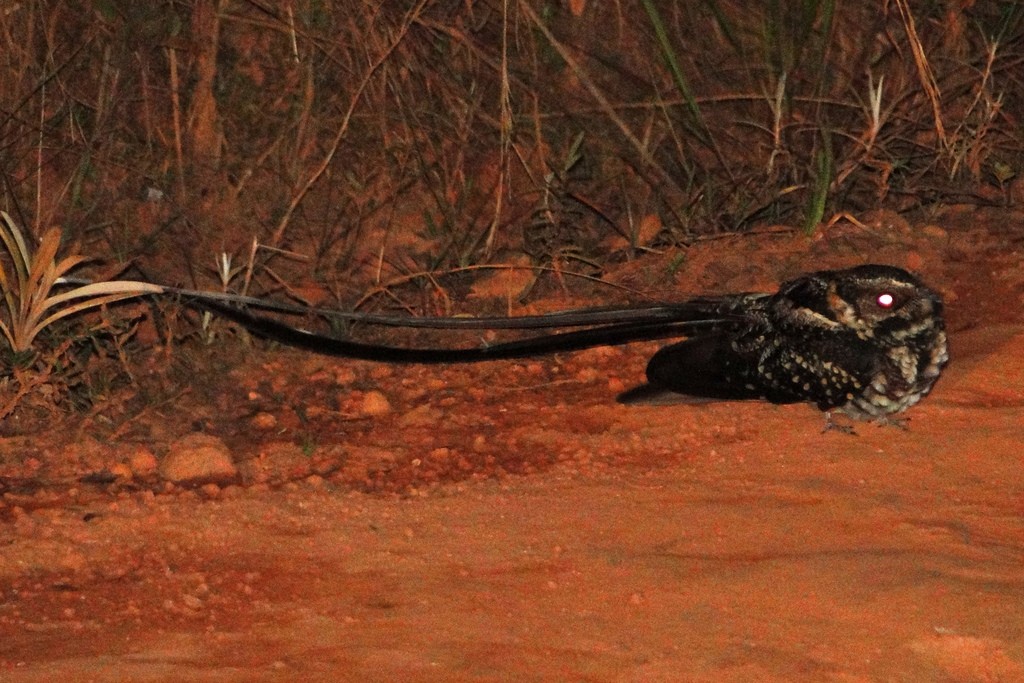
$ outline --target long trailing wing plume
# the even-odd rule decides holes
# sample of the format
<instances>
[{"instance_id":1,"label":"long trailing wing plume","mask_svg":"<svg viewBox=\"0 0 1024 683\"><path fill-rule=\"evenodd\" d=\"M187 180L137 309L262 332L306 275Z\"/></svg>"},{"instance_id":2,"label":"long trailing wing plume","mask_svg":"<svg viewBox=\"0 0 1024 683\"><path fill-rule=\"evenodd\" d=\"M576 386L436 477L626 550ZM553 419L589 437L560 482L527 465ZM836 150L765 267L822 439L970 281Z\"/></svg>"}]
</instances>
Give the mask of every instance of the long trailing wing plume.
<instances>
[{"instance_id":1,"label":"long trailing wing plume","mask_svg":"<svg viewBox=\"0 0 1024 683\"><path fill-rule=\"evenodd\" d=\"M430 317L396 316L314 307L241 295L203 291L145 282L140 284L159 287L163 294L181 297L185 301L227 316L218 306L245 306L262 310L289 314L321 316L328 319L391 327L445 329L544 329L629 323L637 325L656 324L703 320L708 318L737 320L739 316L729 311L729 305L736 297L701 297L682 302L620 307L598 307L577 309L537 315L490 317ZM62 284L80 285L89 284L89 280L74 278L62 278Z\"/></svg>"},{"instance_id":2,"label":"long trailing wing plume","mask_svg":"<svg viewBox=\"0 0 1024 683\"><path fill-rule=\"evenodd\" d=\"M663 323L714 315L719 303L711 299L697 299L683 302L619 307L597 307L567 310L544 314L515 316L455 317L431 317L397 316L314 307L237 295L210 293L191 290L178 290L171 292L190 302L203 306L210 304L242 305L274 312L319 316L334 320L381 326L412 328L483 330L512 329L546 329L566 327L579 327L619 323Z\"/></svg>"},{"instance_id":3,"label":"long trailing wing plume","mask_svg":"<svg viewBox=\"0 0 1024 683\"><path fill-rule=\"evenodd\" d=\"M196 301L199 306L240 325L259 336L285 345L328 355L383 362L432 364L439 363L462 363L521 358L558 352L565 352L606 345L619 345L639 341L686 336L725 323L734 322L734 317L691 320L652 319L617 322L588 329L545 335L473 348L413 348L361 343L306 331L218 300L204 299Z\"/></svg>"}]
</instances>

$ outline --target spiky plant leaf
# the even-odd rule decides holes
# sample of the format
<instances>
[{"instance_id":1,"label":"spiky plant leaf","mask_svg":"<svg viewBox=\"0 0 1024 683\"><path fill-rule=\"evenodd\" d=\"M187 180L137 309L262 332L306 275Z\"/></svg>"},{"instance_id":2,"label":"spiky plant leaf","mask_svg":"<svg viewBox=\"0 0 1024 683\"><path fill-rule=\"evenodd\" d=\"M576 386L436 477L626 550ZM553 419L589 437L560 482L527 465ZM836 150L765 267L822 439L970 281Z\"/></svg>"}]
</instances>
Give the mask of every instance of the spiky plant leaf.
<instances>
[{"instance_id":1,"label":"spiky plant leaf","mask_svg":"<svg viewBox=\"0 0 1024 683\"><path fill-rule=\"evenodd\" d=\"M149 283L133 281L111 281L85 284L54 295L53 288L60 284L68 284L62 280L66 274L89 259L81 255L73 254L56 260L61 243L60 229L52 228L44 233L35 254L31 256L22 234L8 214L0 211L0 241L7 252L15 273L16 283L6 268L0 267L0 282L7 310L7 320L0 320L0 332L16 353L28 351L42 331L58 320L82 311L140 295L165 292L164 288Z\"/></svg>"}]
</instances>

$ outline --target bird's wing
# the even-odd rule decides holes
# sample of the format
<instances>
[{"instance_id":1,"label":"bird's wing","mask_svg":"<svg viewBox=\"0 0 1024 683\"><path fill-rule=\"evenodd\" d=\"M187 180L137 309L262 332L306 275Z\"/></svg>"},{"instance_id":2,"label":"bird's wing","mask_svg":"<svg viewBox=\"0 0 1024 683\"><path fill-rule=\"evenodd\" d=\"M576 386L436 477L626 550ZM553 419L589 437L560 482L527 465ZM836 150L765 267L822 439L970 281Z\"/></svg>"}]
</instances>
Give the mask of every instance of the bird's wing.
<instances>
[{"instance_id":1,"label":"bird's wing","mask_svg":"<svg viewBox=\"0 0 1024 683\"><path fill-rule=\"evenodd\" d=\"M621 395L618 400L625 403L648 403L664 401L666 392L704 399L727 400L758 399L764 396L758 388L743 381L744 372L750 364L750 360L743 358L732 348L730 333L718 330L708 334L697 335L660 349L649 361L646 371L648 383Z\"/></svg>"}]
</instances>

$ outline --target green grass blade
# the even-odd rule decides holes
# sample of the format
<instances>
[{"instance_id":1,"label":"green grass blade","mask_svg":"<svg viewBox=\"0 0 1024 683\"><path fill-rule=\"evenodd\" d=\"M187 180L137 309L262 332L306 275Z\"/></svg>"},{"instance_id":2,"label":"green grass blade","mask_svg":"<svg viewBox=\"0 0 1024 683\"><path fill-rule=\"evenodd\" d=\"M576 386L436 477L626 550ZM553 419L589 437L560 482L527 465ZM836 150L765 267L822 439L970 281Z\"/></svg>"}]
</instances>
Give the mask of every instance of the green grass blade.
<instances>
[{"instance_id":1,"label":"green grass blade","mask_svg":"<svg viewBox=\"0 0 1024 683\"><path fill-rule=\"evenodd\" d=\"M821 132L821 142L815 154L815 176L804 219L803 230L809 236L823 219L834 172L834 160L830 137L827 131L822 127Z\"/></svg>"},{"instance_id":2,"label":"green grass blade","mask_svg":"<svg viewBox=\"0 0 1024 683\"><path fill-rule=\"evenodd\" d=\"M700 138L701 142L709 146L712 144L710 135L701 110L685 77L680 66L676 52L672 46L665 26L653 0L643 0L643 4L649 17L663 55L671 72L676 86L684 100L690 115L693 132Z\"/></svg>"}]
</instances>

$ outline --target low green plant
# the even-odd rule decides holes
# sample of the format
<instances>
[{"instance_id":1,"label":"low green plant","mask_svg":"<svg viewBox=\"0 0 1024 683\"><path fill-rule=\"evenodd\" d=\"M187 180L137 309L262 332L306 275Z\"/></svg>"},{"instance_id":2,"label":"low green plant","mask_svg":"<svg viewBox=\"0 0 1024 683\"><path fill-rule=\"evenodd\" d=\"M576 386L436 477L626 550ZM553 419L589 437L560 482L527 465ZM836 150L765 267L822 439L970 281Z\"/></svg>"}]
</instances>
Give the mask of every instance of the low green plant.
<instances>
[{"instance_id":1,"label":"low green plant","mask_svg":"<svg viewBox=\"0 0 1024 683\"><path fill-rule=\"evenodd\" d=\"M73 284L64 278L70 271L90 259L77 253L57 258L57 253L61 245L61 231L57 228L51 228L44 233L34 254L30 252L24 236L8 214L0 210L0 236L6 263L0 265L0 284L4 306L0 307L0 331L15 355L34 357L33 346L40 333L57 321L80 312L125 299L165 291L161 286L135 281L119 281Z\"/></svg>"}]
</instances>

